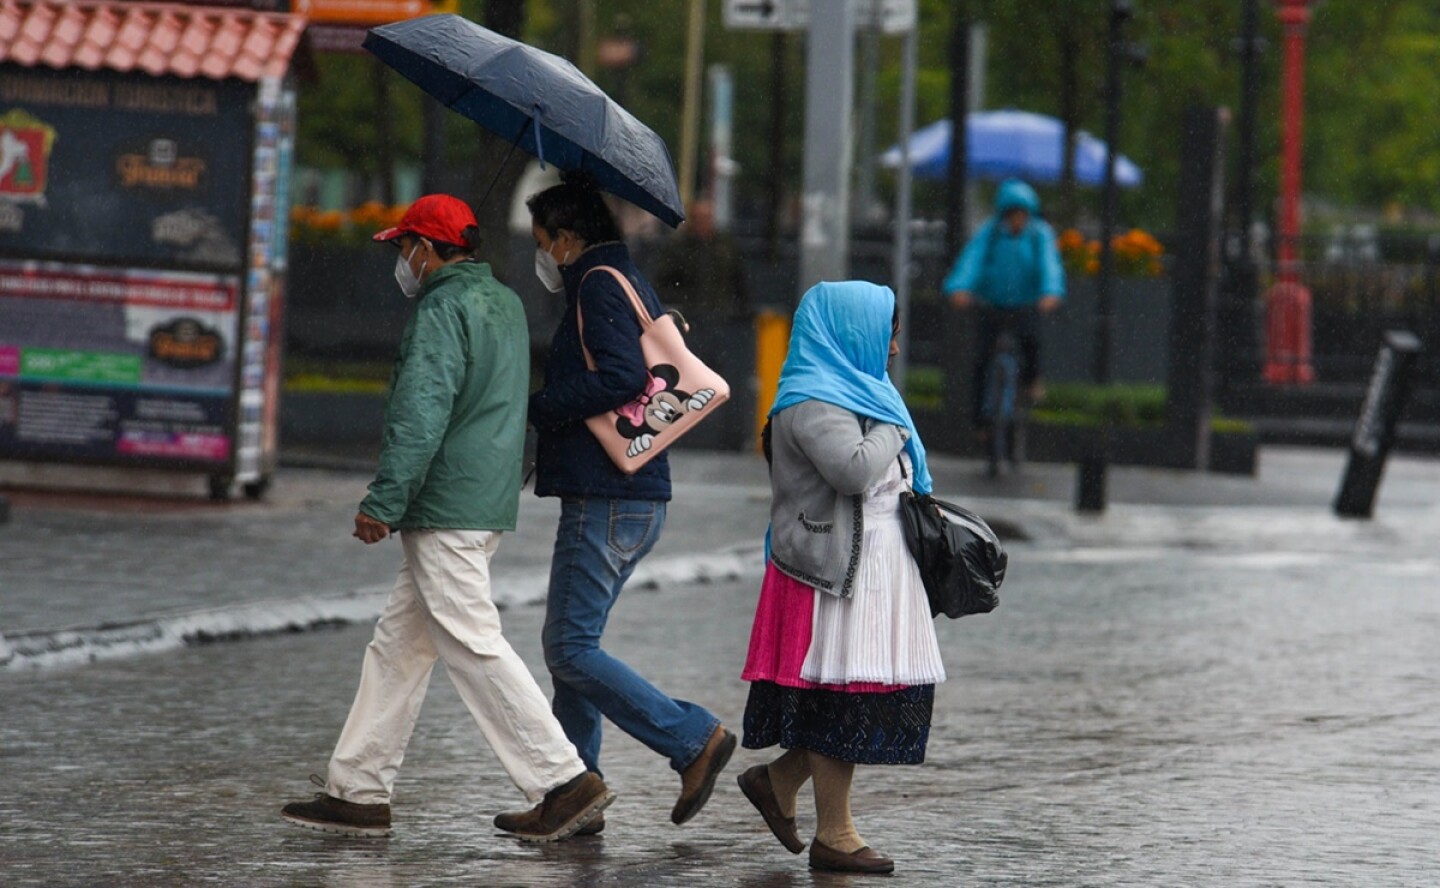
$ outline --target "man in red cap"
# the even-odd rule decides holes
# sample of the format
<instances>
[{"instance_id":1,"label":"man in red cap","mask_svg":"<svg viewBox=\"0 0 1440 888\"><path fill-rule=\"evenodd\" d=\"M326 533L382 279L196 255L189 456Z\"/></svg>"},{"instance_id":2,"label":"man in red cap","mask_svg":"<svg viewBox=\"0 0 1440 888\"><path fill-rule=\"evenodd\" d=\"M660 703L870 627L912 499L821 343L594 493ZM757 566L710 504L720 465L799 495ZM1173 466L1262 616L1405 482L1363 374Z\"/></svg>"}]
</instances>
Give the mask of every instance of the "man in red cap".
<instances>
[{"instance_id":1,"label":"man in red cap","mask_svg":"<svg viewBox=\"0 0 1440 888\"><path fill-rule=\"evenodd\" d=\"M397 581L367 648L356 697L329 764L324 790L311 801L285 805L281 817L303 827L347 835L384 836L391 834L390 802L394 782L437 659L443 660L460 696L513 782L541 812L518 836L528 841L557 841L584 829L615 797L598 775L587 771L529 670L506 641L491 592L489 566L503 532L514 529L517 517L529 380L528 332L521 301L474 257L479 231L473 212L464 202L446 195L426 195L412 204L398 225L374 237L398 248L395 277L403 293L419 302L404 332L391 380L379 467L355 518L354 536L370 545L398 532L405 554Z\"/></svg>"}]
</instances>

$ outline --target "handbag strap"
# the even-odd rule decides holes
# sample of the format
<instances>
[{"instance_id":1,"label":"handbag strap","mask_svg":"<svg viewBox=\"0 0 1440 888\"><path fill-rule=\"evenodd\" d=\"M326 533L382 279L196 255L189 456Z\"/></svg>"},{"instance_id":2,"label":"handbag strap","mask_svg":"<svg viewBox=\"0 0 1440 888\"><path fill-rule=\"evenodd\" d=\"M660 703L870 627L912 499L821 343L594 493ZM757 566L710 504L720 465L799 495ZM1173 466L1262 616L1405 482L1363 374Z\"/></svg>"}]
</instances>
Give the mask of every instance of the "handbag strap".
<instances>
[{"instance_id":1,"label":"handbag strap","mask_svg":"<svg viewBox=\"0 0 1440 888\"><path fill-rule=\"evenodd\" d=\"M640 323L642 336L655 322L627 277L615 267L602 265L594 267L585 273L577 290L576 305L577 322L583 355L588 369L594 371L596 367L592 356L585 345L583 335L583 318L580 307L579 290L591 273L598 271L608 272L617 280L628 297Z\"/></svg>"},{"instance_id":2,"label":"handbag strap","mask_svg":"<svg viewBox=\"0 0 1440 888\"><path fill-rule=\"evenodd\" d=\"M906 469L903 453L896 456L897 463L900 469L903 481L904 481L906 490L913 495L914 494L913 483Z\"/></svg>"}]
</instances>

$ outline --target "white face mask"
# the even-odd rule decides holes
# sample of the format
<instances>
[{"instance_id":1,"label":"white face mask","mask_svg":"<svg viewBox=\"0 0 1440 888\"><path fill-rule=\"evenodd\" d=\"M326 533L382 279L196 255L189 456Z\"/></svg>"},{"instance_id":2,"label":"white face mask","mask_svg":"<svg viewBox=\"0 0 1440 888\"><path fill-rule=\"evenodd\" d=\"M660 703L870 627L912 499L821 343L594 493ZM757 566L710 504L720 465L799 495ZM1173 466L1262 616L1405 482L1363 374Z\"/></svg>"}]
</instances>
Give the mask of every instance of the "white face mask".
<instances>
[{"instance_id":1,"label":"white face mask","mask_svg":"<svg viewBox=\"0 0 1440 888\"><path fill-rule=\"evenodd\" d=\"M421 279L411 267L409 261L421 244L418 240L408 255L398 255L394 273L395 278L406 298L417 298L421 285Z\"/></svg>"},{"instance_id":2,"label":"white face mask","mask_svg":"<svg viewBox=\"0 0 1440 888\"><path fill-rule=\"evenodd\" d=\"M552 293L560 292L565 288L559 262L545 249L537 247L535 263L535 274L545 288ZM570 251L566 251L565 257L567 260Z\"/></svg>"}]
</instances>

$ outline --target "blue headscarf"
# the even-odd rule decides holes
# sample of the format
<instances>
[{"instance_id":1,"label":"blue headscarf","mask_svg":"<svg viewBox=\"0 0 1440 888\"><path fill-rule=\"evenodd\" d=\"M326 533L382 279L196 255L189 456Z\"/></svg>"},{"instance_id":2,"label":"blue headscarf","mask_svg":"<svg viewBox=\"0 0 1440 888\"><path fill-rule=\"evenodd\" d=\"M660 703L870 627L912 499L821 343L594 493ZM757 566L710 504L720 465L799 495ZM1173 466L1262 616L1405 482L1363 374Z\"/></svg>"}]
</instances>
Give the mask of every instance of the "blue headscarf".
<instances>
[{"instance_id":1,"label":"blue headscarf","mask_svg":"<svg viewBox=\"0 0 1440 888\"><path fill-rule=\"evenodd\" d=\"M929 493L933 487L924 449L904 400L886 373L896 297L889 287L858 281L819 283L805 293L794 316L789 351L781 371L777 396L769 416L805 400L818 400L841 407L860 415L909 429L907 447L913 467L913 487L917 493Z\"/></svg>"}]
</instances>

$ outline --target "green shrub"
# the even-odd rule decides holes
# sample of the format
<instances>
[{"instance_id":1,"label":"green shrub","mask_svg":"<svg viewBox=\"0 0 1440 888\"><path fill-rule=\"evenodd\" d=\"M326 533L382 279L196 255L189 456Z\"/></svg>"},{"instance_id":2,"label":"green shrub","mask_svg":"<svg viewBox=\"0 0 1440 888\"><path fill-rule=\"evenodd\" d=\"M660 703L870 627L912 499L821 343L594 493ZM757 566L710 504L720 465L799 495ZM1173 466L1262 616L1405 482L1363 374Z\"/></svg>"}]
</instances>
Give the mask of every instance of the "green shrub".
<instances>
[{"instance_id":1,"label":"green shrub","mask_svg":"<svg viewBox=\"0 0 1440 888\"><path fill-rule=\"evenodd\" d=\"M1031 422L1067 426L1093 427L1106 423L1117 426L1145 428L1157 428L1164 425L1167 395L1165 387L1154 385L1119 384L1107 386L1079 383L1059 383L1050 387L1042 403L1030 412ZM1214 432L1244 434L1253 432L1253 426L1245 421L1218 415L1212 416L1211 427Z\"/></svg>"},{"instance_id":2,"label":"green shrub","mask_svg":"<svg viewBox=\"0 0 1440 888\"><path fill-rule=\"evenodd\" d=\"M905 400L911 409L936 410L943 408L943 373L940 367L921 366L908 369L906 376Z\"/></svg>"},{"instance_id":3,"label":"green shrub","mask_svg":"<svg viewBox=\"0 0 1440 888\"><path fill-rule=\"evenodd\" d=\"M387 390L391 366L388 362L376 361L335 361L291 356L285 362L284 389L292 391L331 393L383 393Z\"/></svg>"},{"instance_id":4,"label":"green shrub","mask_svg":"<svg viewBox=\"0 0 1440 888\"><path fill-rule=\"evenodd\" d=\"M1118 385L1102 386L1079 383L1058 383L1049 387L1043 401L1031 414L1033 420L1063 424L1097 425L1103 422L1123 426L1158 426L1164 423L1166 392L1164 386L1146 385Z\"/></svg>"}]
</instances>

